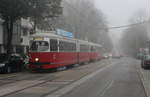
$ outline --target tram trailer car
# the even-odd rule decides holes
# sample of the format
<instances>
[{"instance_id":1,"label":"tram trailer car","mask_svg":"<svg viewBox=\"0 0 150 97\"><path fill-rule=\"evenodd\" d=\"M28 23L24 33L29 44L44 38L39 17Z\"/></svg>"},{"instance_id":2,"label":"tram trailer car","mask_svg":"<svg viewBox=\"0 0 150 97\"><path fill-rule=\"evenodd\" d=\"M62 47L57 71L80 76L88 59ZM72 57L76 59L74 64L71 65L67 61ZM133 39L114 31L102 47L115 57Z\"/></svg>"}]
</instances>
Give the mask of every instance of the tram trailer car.
<instances>
[{"instance_id":1,"label":"tram trailer car","mask_svg":"<svg viewBox=\"0 0 150 97\"><path fill-rule=\"evenodd\" d=\"M98 46L100 47L98 44L90 43L86 41L80 40L75 39L67 38L53 34L47 33L39 33L32 35L30 39L30 47L29 58L30 56L29 63L29 68L33 70L39 69L43 69L43 70L56 68L60 67L67 66L74 64L78 64L95 60L100 59L98 50Z\"/></svg>"},{"instance_id":2,"label":"tram trailer car","mask_svg":"<svg viewBox=\"0 0 150 97\"><path fill-rule=\"evenodd\" d=\"M77 44L78 46L78 63L83 63L91 61L90 60L90 47L89 42L81 40L78 40Z\"/></svg>"},{"instance_id":3,"label":"tram trailer car","mask_svg":"<svg viewBox=\"0 0 150 97\"><path fill-rule=\"evenodd\" d=\"M92 43L90 43L90 60L92 61L101 60L102 58L102 52L101 54L102 50L102 46L98 44Z\"/></svg>"}]
</instances>

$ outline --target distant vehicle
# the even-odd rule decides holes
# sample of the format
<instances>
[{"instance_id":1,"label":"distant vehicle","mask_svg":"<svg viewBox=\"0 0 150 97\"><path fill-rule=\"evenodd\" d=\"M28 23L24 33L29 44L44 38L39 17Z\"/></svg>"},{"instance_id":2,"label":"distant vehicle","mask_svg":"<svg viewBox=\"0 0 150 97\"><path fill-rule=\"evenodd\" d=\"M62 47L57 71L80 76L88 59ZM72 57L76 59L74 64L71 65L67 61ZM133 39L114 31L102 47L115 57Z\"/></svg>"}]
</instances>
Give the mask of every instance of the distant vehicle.
<instances>
[{"instance_id":1,"label":"distant vehicle","mask_svg":"<svg viewBox=\"0 0 150 97\"><path fill-rule=\"evenodd\" d=\"M6 54L0 54L0 72L2 73L6 73L17 72L22 71L22 68L24 64L23 58L18 54L12 54L9 56Z\"/></svg>"},{"instance_id":2,"label":"distant vehicle","mask_svg":"<svg viewBox=\"0 0 150 97\"><path fill-rule=\"evenodd\" d=\"M110 57L108 58L112 58L112 54L110 52L108 56Z\"/></svg>"},{"instance_id":3,"label":"distant vehicle","mask_svg":"<svg viewBox=\"0 0 150 97\"><path fill-rule=\"evenodd\" d=\"M110 57L107 55L102 56L105 58L103 59L106 59Z\"/></svg>"},{"instance_id":4,"label":"distant vehicle","mask_svg":"<svg viewBox=\"0 0 150 97\"><path fill-rule=\"evenodd\" d=\"M103 58L106 59L108 59L110 57L109 54L105 53L107 54L103 54Z\"/></svg>"},{"instance_id":5,"label":"distant vehicle","mask_svg":"<svg viewBox=\"0 0 150 97\"><path fill-rule=\"evenodd\" d=\"M69 66L73 64L78 64L85 63L101 59L102 55L101 54L102 47L100 44L92 43L87 41L64 37L53 34L47 33L37 33L33 35L32 34L30 41L29 61L29 68L32 70L36 70L43 69L41 70L55 69L61 67Z\"/></svg>"},{"instance_id":6,"label":"distant vehicle","mask_svg":"<svg viewBox=\"0 0 150 97\"><path fill-rule=\"evenodd\" d=\"M112 58L115 58L120 59L121 57L121 55L112 55Z\"/></svg>"},{"instance_id":7,"label":"distant vehicle","mask_svg":"<svg viewBox=\"0 0 150 97\"><path fill-rule=\"evenodd\" d=\"M150 55L144 55L142 60L141 61L141 67L145 69L148 68L150 68Z\"/></svg>"}]
</instances>

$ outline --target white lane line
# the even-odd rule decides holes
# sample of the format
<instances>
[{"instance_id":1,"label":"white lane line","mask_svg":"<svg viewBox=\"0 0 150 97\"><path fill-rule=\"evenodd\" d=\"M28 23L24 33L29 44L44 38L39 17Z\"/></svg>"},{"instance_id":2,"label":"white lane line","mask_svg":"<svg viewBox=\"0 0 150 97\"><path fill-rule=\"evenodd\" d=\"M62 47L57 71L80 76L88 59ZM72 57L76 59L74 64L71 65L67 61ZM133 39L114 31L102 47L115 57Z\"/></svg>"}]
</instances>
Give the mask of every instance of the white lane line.
<instances>
[{"instance_id":1,"label":"white lane line","mask_svg":"<svg viewBox=\"0 0 150 97\"><path fill-rule=\"evenodd\" d=\"M71 91L76 87L79 86L84 83L88 80L92 78L101 72L112 66L113 64L109 65L107 65L107 66L102 68L91 74L86 76L75 82L57 91L51 94L46 96L47 97L56 97L54 96L60 97L65 94Z\"/></svg>"},{"instance_id":2,"label":"white lane line","mask_svg":"<svg viewBox=\"0 0 150 97\"><path fill-rule=\"evenodd\" d=\"M113 80L111 81L110 81L107 83L105 88L103 89L105 90L102 90L100 95L97 97L103 97L106 92L111 88L114 82Z\"/></svg>"}]
</instances>

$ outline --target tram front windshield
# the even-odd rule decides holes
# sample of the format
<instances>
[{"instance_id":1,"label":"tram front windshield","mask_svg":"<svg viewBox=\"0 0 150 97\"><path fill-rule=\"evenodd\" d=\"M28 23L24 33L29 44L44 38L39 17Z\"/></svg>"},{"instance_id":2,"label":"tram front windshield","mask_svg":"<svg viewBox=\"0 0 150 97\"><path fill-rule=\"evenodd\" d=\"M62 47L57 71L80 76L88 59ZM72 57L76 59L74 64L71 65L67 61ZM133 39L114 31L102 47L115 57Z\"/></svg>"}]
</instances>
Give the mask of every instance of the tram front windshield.
<instances>
[{"instance_id":1,"label":"tram front windshield","mask_svg":"<svg viewBox=\"0 0 150 97\"><path fill-rule=\"evenodd\" d=\"M49 47L49 45L47 41L33 41L30 46L30 50L34 52L41 52L48 51Z\"/></svg>"}]
</instances>

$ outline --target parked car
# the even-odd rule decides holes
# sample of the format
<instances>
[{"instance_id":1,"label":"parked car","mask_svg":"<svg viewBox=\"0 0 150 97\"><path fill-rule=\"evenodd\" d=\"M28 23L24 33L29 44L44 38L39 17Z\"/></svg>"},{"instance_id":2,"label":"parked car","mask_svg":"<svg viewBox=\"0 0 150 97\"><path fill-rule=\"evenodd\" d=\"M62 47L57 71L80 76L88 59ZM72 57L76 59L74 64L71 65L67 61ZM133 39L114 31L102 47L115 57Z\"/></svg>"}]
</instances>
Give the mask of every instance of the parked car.
<instances>
[{"instance_id":1,"label":"parked car","mask_svg":"<svg viewBox=\"0 0 150 97\"><path fill-rule=\"evenodd\" d=\"M150 55L144 55L141 61L141 67L145 69L148 68L150 68Z\"/></svg>"},{"instance_id":2,"label":"parked car","mask_svg":"<svg viewBox=\"0 0 150 97\"><path fill-rule=\"evenodd\" d=\"M12 54L8 56L7 54L0 54L0 72L2 73L6 73L17 72L22 71L22 68L24 64L24 61L22 57L18 54Z\"/></svg>"},{"instance_id":3,"label":"parked car","mask_svg":"<svg viewBox=\"0 0 150 97\"><path fill-rule=\"evenodd\" d=\"M138 53L136 57L136 59L142 60L144 56L144 54L142 53Z\"/></svg>"}]
</instances>

